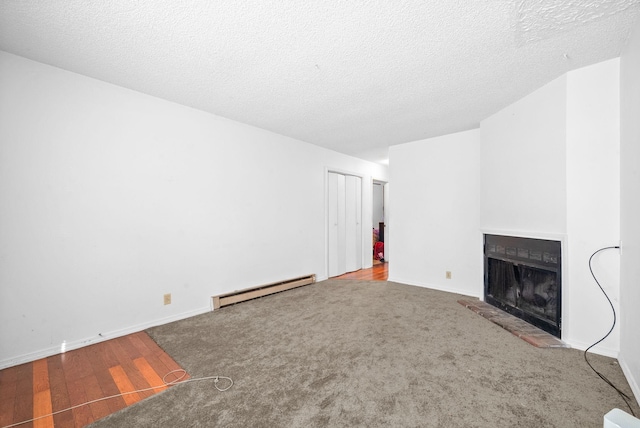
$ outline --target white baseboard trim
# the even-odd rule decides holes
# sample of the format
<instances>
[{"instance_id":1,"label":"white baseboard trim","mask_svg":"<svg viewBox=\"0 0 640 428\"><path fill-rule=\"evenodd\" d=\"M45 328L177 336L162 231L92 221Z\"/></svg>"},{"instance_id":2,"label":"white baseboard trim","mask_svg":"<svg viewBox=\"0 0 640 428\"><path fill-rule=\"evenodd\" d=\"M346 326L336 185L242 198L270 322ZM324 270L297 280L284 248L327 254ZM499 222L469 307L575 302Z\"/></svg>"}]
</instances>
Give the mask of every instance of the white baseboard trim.
<instances>
[{"instance_id":1,"label":"white baseboard trim","mask_svg":"<svg viewBox=\"0 0 640 428\"><path fill-rule=\"evenodd\" d=\"M640 379L636 379L633 374L633 373L627 364L625 360L621 356L618 361L623 372L625 376L636 399L637 404L640 405Z\"/></svg>"},{"instance_id":2,"label":"white baseboard trim","mask_svg":"<svg viewBox=\"0 0 640 428\"><path fill-rule=\"evenodd\" d=\"M618 359L619 349L609 348L601 345L597 345L589 350L589 353L591 353L608 357ZM562 338L562 341L568 344L571 348L583 351L594 343L586 343L579 341L575 341L570 339Z\"/></svg>"},{"instance_id":3,"label":"white baseboard trim","mask_svg":"<svg viewBox=\"0 0 640 428\"><path fill-rule=\"evenodd\" d=\"M440 285L418 282L390 276L388 279L389 282L393 282L425 288L456 294L482 299L483 298L482 294L472 293L465 290L461 290L451 287L445 287Z\"/></svg>"},{"instance_id":4,"label":"white baseboard trim","mask_svg":"<svg viewBox=\"0 0 640 428\"><path fill-rule=\"evenodd\" d=\"M0 369L6 368L44 358L90 345L141 331L151 327L157 326L203 314L212 310L212 307L205 307L158 319L105 333L100 335L68 342L64 342L63 344L16 356L0 361Z\"/></svg>"}]
</instances>

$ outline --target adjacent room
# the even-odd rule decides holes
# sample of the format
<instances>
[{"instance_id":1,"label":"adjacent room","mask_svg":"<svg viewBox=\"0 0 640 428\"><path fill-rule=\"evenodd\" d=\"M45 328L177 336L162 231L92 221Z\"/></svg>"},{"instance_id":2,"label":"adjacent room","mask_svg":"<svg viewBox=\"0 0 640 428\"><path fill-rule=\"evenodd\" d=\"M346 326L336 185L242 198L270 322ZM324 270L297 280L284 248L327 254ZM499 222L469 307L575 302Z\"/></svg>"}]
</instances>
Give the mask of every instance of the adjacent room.
<instances>
[{"instance_id":1,"label":"adjacent room","mask_svg":"<svg viewBox=\"0 0 640 428\"><path fill-rule=\"evenodd\" d=\"M3 0L0 4L0 428L19 426L549 426L638 426L640 387L640 112L640 0L545 0L406 2L125 1L93 2Z\"/></svg>"}]
</instances>

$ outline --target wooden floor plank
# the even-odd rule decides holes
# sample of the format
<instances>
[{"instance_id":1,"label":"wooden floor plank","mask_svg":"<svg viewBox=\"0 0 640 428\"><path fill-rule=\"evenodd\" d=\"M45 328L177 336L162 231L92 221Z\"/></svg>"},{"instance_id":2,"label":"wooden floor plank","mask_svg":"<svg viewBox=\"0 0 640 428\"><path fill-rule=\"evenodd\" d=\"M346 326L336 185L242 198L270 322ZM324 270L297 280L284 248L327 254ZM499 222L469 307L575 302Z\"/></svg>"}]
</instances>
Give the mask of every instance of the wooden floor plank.
<instances>
[{"instance_id":1,"label":"wooden floor plank","mask_svg":"<svg viewBox=\"0 0 640 428\"><path fill-rule=\"evenodd\" d=\"M122 370L126 375L134 390L146 389L150 386L135 366L130 358L131 353L127 351L126 347L128 346L124 339L119 341L113 341L110 344L112 349L120 362L119 366ZM138 393L141 398L146 398L154 394L152 391L142 391ZM119 389L120 387L118 381L114 378Z\"/></svg>"},{"instance_id":2,"label":"wooden floor plank","mask_svg":"<svg viewBox=\"0 0 640 428\"><path fill-rule=\"evenodd\" d=\"M103 397L107 397L119 394L120 392L112 377L104 357L110 350L108 346L102 346L100 347L96 347L87 350L89 360L93 369L93 374L100 388ZM110 413L113 413L127 406L126 403L122 397L117 397L105 401L106 406L110 409Z\"/></svg>"},{"instance_id":3,"label":"wooden floor plank","mask_svg":"<svg viewBox=\"0 0 640 428\"><path fill-rule=\"evenodd\" d=\"M155 342L149 338L148 334L141 332L132 334L127 337L132 344L137 349L141 356L145 357L155 354L155 348L151 347L150 349L148 342L143 339L147 338L151 342L155 344Z\"/></svg>"},{"instance_id":4,"label":"wooden floor plank","mask_svg":"<svg viewBox=\"0 0 640 428\"><path fill-rule=\"evenodd\" d=\"M86 351L84 347L79 349L61 354L61 361L63 370L65 374L65 379L72 381L83 378L91 374L92 370L90 363L86 356Z\"/></svg>"},{"instance_id":5,"label":"wooden floor plank","mask_svg":"<svg viewBox=\"0 0 640 428\"><path fill-rule=\"evenodd\" d=\"M46 359L39 359L41 360L34 361L32 365L33 381L33 392L36 393L46 391L50 389L48 367Z\"/></svg>"},{"instance_id":6,"label":"wooden floor plank","mask_svg":"<svg viewBox=\"0 0 640 428\"><path fill-rule=\"evenodd\" d=\"M131 358L129 353L123 344L123 340L119 340L115 341L110 341L109 345L111 350L112 350L117 358L118 363L115 367L120 367L123 371L123 372L133 376L130 380L134 386L139 387L139 382L136 382L136 377L134 373L133 373L136 369ZM109 367L110 371L114 367ZM115 384L118 384L117 380Z\"/></svg>"},{"instance_id":7,"label":"wooden floor plank","mask_svg":"<svg viewBox=\"0 0 640 428\"><path fill-rule=\"evenodd\" d=\"M33 427L40 428L53 427L54 419L51 415L52 411L52 405L48 369L48 365L46 359L36 360L32 365L33 379L33 416L34 420Z\"/></svg>"},{"instance_id":8,"label":"wooden floor plank","mask_svg":"<svg viewBox=\"0 0 640 428\"><path fill-rule=\"evenodd\" d=\"M122 346L121 341L114 340L108 342L109 348L113 353L117 361L117 364L109 368L117 367L126 364L132 363L131 359L126 351Z\"/></svg>"},{"instance_id":9,"label":"wooden floor plank","mask_svg":"<svg viewBox=\"0 0 640 428\"><path fill-rule=\"evenodd\" d=\"M35 392L33 399L34 401L33 409L33 416L34 420L33 425L34 428L45 428L54 427L54 420L52 415L51 398L50 390L43 391Z\"/></svg>"},{"instance_id":10,"label":"wooden floor plank","mask_svg":"<svg viewBox=\"0 0 640 428\"><path fill-rule=\"evenodd\" d=\"M104 393L95 375L90 375L83 379L83 385L85 390L85 394L88 401L98 400L109 396ZM109 400L103 400L88 404L94 420L100 419L112 413L108 403Z\"/></svg>"},{"instance_id":11,"label":"wooden floor plank","mask_svg":"<svg viewBox=\"0 0 640 428\"><path fill-rule=\"evenodd\" d=\"M56 355L47 358L49 378L51 393L52 411L57 412L71 407L60 355ZM73 413L69 411L53 415L55 428L69 428L74 426Z\"/></svg>"},{"instance_id":12,"label":"wooden floor plank","mask_svg":"<svg viewBox=\"0 0 640 428\"><path fill-rule=\"evenodd\" d=\"M0 371L0 426L6 426L14 423L14 409L16 396L18 372L17 367L11 367Z\"/></svg>"},{"instance_id":13,"label":"wooden floor plank","mask_svg":"<svg viewBox=\"0 0 640 428\"><path fill-rule=\"evenodd\" d=\"M109 369L113 378L121 393L126 394L122 396L128 406L142 400L139 394L134 392L136 389L121 366L117 366Z\"/></svg>"},{"instance_id":14,"label":"wooden floor plank","mask_svg":"<svg viewBox=\"0 0 640 428\"><path fill-rule=\"evenodd\" d=\"M99 354L107 369L111 367L114 367L120 364L119 360L111 348L111 342L119 340L119 339L114 339L100 343L101 346L98 348Z\"/></svg>"},{"instance_id":15,"label":"wooden floor plank","mask_svg":"<svg viewBox=\"0 0 640 428\"><path fill-rule=\"evenodd\" d=\"M82 383L82 379L67 379L67 389L71 406L76 406L88 402L87 397ZM88 406L82 406L75 408L71 411L73 415L74 423L76 427L82 427L93 422L93 416Z\"/></svg>"},{"instance_id":16,"label":"wooden floor plank","mask_svg":"<svg viewBox=\"0 0 640 428\"><path fill-rule=\"evenodd\" d=\"M164 383L163 377L168 374L171 370L166 365L159 357L158 354L152 354L140 358L144 358L154 371L157 373L161 380L161 383Z\"/></svg>"},{"instance_id":17,"label":"wooden floor plank","mask_svg":"<svg viewBox=\"0 0 640 428\"><path fill-rule=\"evenodd\" d=\"M18 366L16 396L14 407L14 419L18 422L33 419L33 379L32 364L23 364ZM23 425L26 426L33 426L33 424Z\"/></svg>"},{"instance_id":18,"label":"wooden floor plank","mask_svg":"<svg viewBox=\"0 0 640 428\"><path fill-rule=\"evenodd\" d=\"M130 337L131 336L127 336L118 341L118 342L124 351L127 353L129 362L143 355L138 348L131 342Z\"/></svg>"},{"instance_id":19,"label":"wooden floor plank","mask_svg":"<svg viewBox=\"0 0 640 428\"><path fill-rule=\"evenodd\" d=\"M164 350L146 333L142 335L138 335L138 337L144 344L152 353L156 354L160 353L164 353Z\"/></svg>"},{"instance_id":20,"label":"wooden floor plank","mask_svg":"<svg viewBox=\"0 0 640 428\"><path fill-rule=\"evenodd\" d=\"M135 358L134 363L139 370L143 375L151 387L154 387L153 391L157 393L164 390L168 387L164 386L162 378L156 372L149 363L146 358L140 357L136 359Z\"/></svg>"}]
</instances>

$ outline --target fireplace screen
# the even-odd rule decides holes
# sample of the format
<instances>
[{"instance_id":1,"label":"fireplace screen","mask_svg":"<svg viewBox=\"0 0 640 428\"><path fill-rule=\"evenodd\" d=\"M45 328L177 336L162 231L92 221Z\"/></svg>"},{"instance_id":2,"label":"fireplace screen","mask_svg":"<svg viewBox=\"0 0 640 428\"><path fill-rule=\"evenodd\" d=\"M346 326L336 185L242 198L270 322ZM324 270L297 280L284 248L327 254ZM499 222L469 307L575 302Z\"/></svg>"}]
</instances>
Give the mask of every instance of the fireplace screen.
<instances>
[{"instance_id":1,"label":"fireplace screen","mask_svg":"<svg viewBox=\"0 0 640 428\"><path fill-rule=\"evenodd\" d=\"M561 337L561 307L560 303L561 289L561 246L559 241L492 235L485 235L485 301L518 317L558 337Z\"/></svg>"}]
</instances>

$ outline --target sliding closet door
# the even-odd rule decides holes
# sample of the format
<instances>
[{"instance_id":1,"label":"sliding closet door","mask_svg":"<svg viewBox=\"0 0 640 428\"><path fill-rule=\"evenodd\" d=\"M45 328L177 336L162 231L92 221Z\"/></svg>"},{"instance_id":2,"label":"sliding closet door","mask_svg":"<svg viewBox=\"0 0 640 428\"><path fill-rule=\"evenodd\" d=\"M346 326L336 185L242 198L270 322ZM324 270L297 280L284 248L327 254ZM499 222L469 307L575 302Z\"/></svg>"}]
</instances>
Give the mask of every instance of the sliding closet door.
<instances>
[{"instance_id":1,"label":"sliding closet door","mask_svg":"<svg viewBox=\"0 0 640 428\"><path fill-rule=\"evenodd\" d=\"M362 268L362 228L361 224L362 212L361 178L330 172L328 177L328 275L331 277L358 270Z\"/></svg>"},{"instance_id":2,"label":"sliding closet door","mask_svg":"<svg viewBox=\"0 0 640 428\"><path fill-rule=\"evenodd\" d=\"M337 276L346 272L346 243L345 220L345 186L346 178L343 174L329 173L328 182L328 195L329 247L328 263L329 277Z\"/></svg>"},{"instance_id":3,"label":"sliding closet door","mask_svg":"<svg viewBox=\"0 0 640 428\"><path fill-rule=\"evenodd\" d=\"M346 176L345 191L345 218L346 240L346 271L351 272L356 271L362 268L362 238L361 215L361 178L354 176Z\"/></svg>"}]
</instances>

